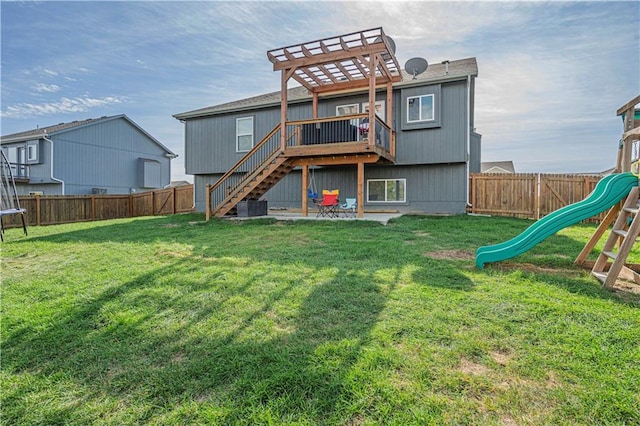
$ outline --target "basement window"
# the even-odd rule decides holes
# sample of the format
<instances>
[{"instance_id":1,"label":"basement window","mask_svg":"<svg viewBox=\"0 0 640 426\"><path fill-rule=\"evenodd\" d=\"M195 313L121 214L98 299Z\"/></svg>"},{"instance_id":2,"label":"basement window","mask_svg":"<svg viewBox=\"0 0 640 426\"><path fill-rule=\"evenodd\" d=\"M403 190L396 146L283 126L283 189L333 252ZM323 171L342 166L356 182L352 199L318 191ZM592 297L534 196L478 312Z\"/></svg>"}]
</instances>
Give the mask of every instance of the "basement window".
<instances>
[{"instance_id":1,"label":"basement window","mask_svg":"<svg viewBox=\"0 0 640 426\"><path fill-rule=\"evenodd\" d=\"M406 179L372 179L367 181L367 202L374 203L406 203Z\"/></svg>"},{"instance_id":2,"label":"basement window","mask_svg":"<svg viewBox=\"0 0 640 426\"><path fill-rule=\"evenodd\" d=\"M236 121L236 152L246 152L252 149L254 141L253 133L253 117L245 117L243 118L238 118Z\"/></svg>"}]
</instances>

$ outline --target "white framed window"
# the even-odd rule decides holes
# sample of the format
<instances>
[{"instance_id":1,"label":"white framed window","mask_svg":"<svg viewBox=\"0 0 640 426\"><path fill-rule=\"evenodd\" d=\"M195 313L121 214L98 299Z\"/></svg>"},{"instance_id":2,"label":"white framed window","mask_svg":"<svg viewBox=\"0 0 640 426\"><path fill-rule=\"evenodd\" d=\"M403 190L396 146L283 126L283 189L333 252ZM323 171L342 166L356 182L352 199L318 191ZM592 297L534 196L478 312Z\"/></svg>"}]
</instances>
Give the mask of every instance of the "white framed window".
<instances>
[{"instance_id":1,"label":"white framed window","mask_svg":"<svg viewBox=\"0 0 640 426\"><path fill-rule=\"evenodd\" d=\"M38 154L38 148L39 144L38 141L29 141L27 144L27 162L30 163L37 163L39 158Z\"/></svg>"},{"instance_id":2,"label":"white framed window","mask_svg":"<svg viewBox=\"0 0 640 426\"><path fill-rule=\"evenodd\" d=\"M358 114L359 112L359 105L357 104L345 104L347 105L342 105L336 106L336 116L343 116L347 115Z\"/></svg>"},{"instance_id":3,"label":"white framed window","mask_svg":"<svg viewBox=\"0 0 640 426\"><path fill-rule=\"evenodd\" d=\"M359 114L359 104L348 104L336 106L336 116L342 116L355 114ZM353 126L359 126L360 119L355 118L348 122ZM360 138L360 132L358 132L358 141Z\"/></svg>"},{"instance_id":4,"label":"white framed window","mask_svg":"<svg viewBox=\"0 0 640 426\"><path fill-rule=\"evenodd\" d=\"M429 94L427 95L415 96L407 97L407 122L411 123L427 121L432 121L435 119L434 114L434 94Z\"/></svg>"},{"instance_id":5,"label":"white framed window","mask_svg":"<svg viewBox=\"0 0 640 426\"><path fill-rule=\"evenodd\" d=\"M367 181L367 202L372 203L402 203L406 202L406 179L371 179Z\"/></svg>"},{"instance_id":6,"label":"white framed window","mask_svg":"<svg viewBox=\"0 0 640 426\"><path fill-rule=\"evenodd\" d=\"M236 119L236 152L247 152L253 148L254 140L253 117L245 117Z\"/></svg>"},{"instance_id":7,"label":"white framed window","mask_svg":"<svg viewBox=\"0 0 640 426\"><path fill-rule=\"evenodd\" d=\"M385 110L385 102L383 101L376 101L375 104L376 116L380 118L382 121L386 121ZM363 113L368 113L369 111L369 102L366 102L362 104Z\"/></svg>"}]
</instances>

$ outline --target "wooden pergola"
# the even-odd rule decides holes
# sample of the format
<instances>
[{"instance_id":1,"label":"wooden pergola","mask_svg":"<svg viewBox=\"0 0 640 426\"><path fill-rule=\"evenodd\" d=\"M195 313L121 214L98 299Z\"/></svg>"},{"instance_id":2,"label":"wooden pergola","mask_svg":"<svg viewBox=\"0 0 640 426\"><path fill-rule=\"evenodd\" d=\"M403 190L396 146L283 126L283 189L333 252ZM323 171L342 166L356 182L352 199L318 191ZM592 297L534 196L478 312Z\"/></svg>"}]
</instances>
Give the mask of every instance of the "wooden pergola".
<instances>
[{"instance_id":1,"label":"wooden pergola","mask_svg":"<svg viewBox=\"0 0 640 426\"><path fill-rule=\"evenodd\" d=\"M386 86L386 124L392 129L393 108L392 103L392 84L402 80L399 64L395 56L392 42L380 27L270 50L266 53L273 66L274 71L281 71L281 129L280 134L281 152L286 152L287 136L286 132L288 105L287 92L289 79L293 79L312 93L312 119L318 119L318 97L322 95L361 91L368 88L369 100L369 123L375 123L375 95L378 88ZM357 216L364 217L364 164L371 161L365 156L344 156L343 163L336 162L335 157L329 164L357 164ZM306 191L309 165L323 165L326 160L307 160L299 163L302 168L302 187L303 191L302 214L307 217L308 211ZM375 125L370 125L368 142L372 148L375 140Z\"/></svg>"}]
</instances>

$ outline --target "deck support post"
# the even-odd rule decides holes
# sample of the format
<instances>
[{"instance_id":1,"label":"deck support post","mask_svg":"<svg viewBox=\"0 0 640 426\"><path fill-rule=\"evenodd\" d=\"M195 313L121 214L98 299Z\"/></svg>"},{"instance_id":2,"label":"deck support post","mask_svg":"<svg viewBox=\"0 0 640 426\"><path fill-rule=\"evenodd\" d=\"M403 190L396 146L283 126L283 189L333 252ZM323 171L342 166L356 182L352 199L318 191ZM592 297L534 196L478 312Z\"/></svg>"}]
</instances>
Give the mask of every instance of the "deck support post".
<instances>
[{"instance_id":1,"label":"deck support post","mask_svg":"<svg viewBox=\"0 0 640 426\"><path fill-rule=\"evenodd\" d=\"M395 136L393 128L393 87L391 82L388 82L387 84L386 105L386 122L390 130L389 133L389 151L391 155L395 158Z\"/></svg>"},{"instance_id":2,"label":"deck support post","mask_svg":"<svg viewBox=\"0 0 640 426\"><path fill-rule=\"evenodd\" d=\"M312 115L313 119L319 118L318 117L318 93L314 92L313 91L312 104Z\"/></svg>"},{"instance_id":3,"label":"deck support post","mask_svg":"<svg viewBox=\"0 0 640 426\"><path fill-rule=\"evenodd\" d=\"M375 146L376 134L375 136L376 124L375 118L376 116L375 104L376 90L375 92L376 80L377 55L372 55L370 59L369 78L369 118L368 139L368 143L370 147Z\"/></svg>"},{"instance_id":4,"label":"deck support post","mask_svg":"<svg viewBox=\"0 0 640 426\"><path fill-rule=\"evenodd\" d=\"M287 83L289 78L289 74L287 69L282 69L281 88L281 113L280 122L281 120L280 139L281 151L284 152L286 148L286 122L287 118L288 98Z\"/></svg>"},{"instance_id":5,"label":"deck support post","mask_svg":"<svg viewBox=\"0 0 640 426\"><path fill-rule=\"evenodd\" d=\"M302 217L308 217L308 202L307 198L308 198L307 192L308 182L308 174L309 166L305 163L302 167L302 205L301 207Z\"/></svg>"},{"instance_id":6,"label":"deck support post","mask_svg":"<svg viewBox=\"0 0 640 426\"><path fill-rule=\"evenodd\" d=\"M205 188L205 200L206 208L205 213L206 217L206 221L209 221L211 216L211 184L207 184Z\"/></svg>"},{"instance_id":7,"label":"deck support post","mask_svg":"<svg viewBox=\"0 0 640 426\"><path fill-rule=\"evenodd\" d=\"M361 161L357 163L357 218L364 218L364 162Z\"/></svg>"}]
</instances>

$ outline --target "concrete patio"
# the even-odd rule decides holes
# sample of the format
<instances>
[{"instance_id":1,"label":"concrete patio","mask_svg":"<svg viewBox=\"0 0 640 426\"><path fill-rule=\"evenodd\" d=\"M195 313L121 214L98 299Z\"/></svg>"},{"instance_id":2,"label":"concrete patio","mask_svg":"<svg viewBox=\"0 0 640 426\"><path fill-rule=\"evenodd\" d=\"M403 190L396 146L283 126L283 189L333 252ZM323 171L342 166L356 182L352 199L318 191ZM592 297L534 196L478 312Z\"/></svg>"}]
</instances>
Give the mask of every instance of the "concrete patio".
<instances>
[{"instance_id":1,"label":"concrete patio","mask_svg":"<svg viewBox=\"0 0 640 426\"><path fill-rule=\"evenodd\" d=\"M386 225L389 220L402 216L402 213L376 213L366 212L363 218L351 217L346 217L342 214L338 217L316 217L316 212L310 212L307 217L303 217L301 212L269 210L267 216L241 217L229 217L230 220L245 220L258 219L273 218L277 220L287 221L304 220L315 220L338 221L374 221Z\"/></svg>"}]
</instances>

